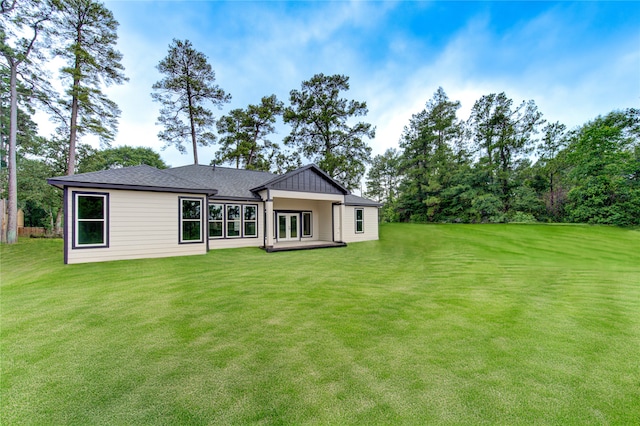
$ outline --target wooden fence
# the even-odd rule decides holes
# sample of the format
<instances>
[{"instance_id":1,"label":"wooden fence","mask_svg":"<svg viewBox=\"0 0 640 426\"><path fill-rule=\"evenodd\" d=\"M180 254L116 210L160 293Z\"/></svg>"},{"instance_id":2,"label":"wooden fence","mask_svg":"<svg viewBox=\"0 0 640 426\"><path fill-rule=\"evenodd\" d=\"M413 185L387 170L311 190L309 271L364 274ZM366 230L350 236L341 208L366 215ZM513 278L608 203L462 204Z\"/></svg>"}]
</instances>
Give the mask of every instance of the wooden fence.
<instances>
[{"instance_id":1,"label":"wooden fence","mask_svg":"<svg viewBox=\"0 0 640 426\"><path fill-rule=\"evenodd\" d=\"M23 237L39 236L43 236L46 235L46 229L41 227L19 227L18 230L18 236Z\"/></svg>"}]
</instances>

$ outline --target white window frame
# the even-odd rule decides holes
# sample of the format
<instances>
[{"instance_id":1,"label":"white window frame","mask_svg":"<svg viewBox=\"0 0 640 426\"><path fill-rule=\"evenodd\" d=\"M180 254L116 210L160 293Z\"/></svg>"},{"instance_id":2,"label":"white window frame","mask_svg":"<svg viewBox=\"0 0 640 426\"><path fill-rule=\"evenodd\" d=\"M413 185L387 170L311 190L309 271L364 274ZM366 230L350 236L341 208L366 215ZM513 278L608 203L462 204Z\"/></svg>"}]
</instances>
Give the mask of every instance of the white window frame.
<instances>
[{"instance_id":1,"label":"white window frame","mask_svg":"<svg viewBox=\"0 0 640 426\"><path fill-rule=\"evenodd\" d=\"M246 204L242 206L242 236L245 238L258 238L258 206L253 204ZM253 208L255 211L255 219L249 220L246 219L246 208ZM246 234L246 223L255 223L255 234L251 235L252 234Z\"/></svg>"},{"instance_id":2,"label":"white window frame","mask_svg":"<svg viewBox=\"0 0 640 426\"><path fill-rule=\"evenodd\" d=\"M73 192L73 244L73 249L82 248L104 248L109 246L109 228L108 224L109 220L109 193L79 192ZM103 198L103 219L79 219L79 198L82 197ZM82 244L79 240L79 226L80 222L103 222L103 241L100 243L89 243Z\"/></svg>"},{"instance_id":3,"label":"white window frame","mask_svg":"<svg viewBox=\"0 0 640 426\"><path fill-rule=\"evenodd\" d=\"M225 213L226 207L224 203L209 203L209 209L213 206L220 206L222 215L221 219L217 219L211 220L209 215L210 209L208 212L208 239L220 239L225 238ZM221 223L221 231L222 231L220 236L211 236L211 232L210 228L212 223Z\"/></svg>"},{"instance_id":4,"label":"white window frame","mask_svg":"<svg viewBox=\"0 0 640 426\"><path fill-rule=\"evenodd\" d=\"M313 216L311 211L305 211L301 212L301 234L302 238L311 238L313 235ZM309 215L309 225L310 223L309 230L309 234L305 234L304 229L305 216Z\"/></svg>"},{"instance_id":5,"label":"white window frame","mask_svg":"<svg viewBox=\"0 0 640 426\"><path fill-rule=\"evenodd\" d=\"M179 197L179 244L184 244L203 243L203 211L204 199L200 198L190 197ZM199 218L193 219L189 218L185 219L184 216L183 209L185 201L193 201L198 202L200 206L199 211ZM183 235L184 229L183 224L186 222L199 223L199 238L191 240L185 240Z\"/></svg>"},{"instance_id":6,"label":"white window frame","mask_svg":"<svg viewBox=\"0 0 640 426\"><path fill-rule=\"evenodd\" d=\"M355 208L354 214L355 226L355 233L363 233L365 232L364 223L364 208ZM361 219L358 219L358 212L361 212ZM359 232L358 227L359 222L361 225L361 229Z\"/></svg>"},{"instance_id":7,"label":"white window frame","mask_svg":"<svg viewBox=\"0 0 640 426\"><path fill-rule=\"evenodd\" d=\"M225 204L225 228L226 232L225 234L225 238L231 238L229 239L238 238L242 238L243 233L242 224L242 218L243 210L241 204ZM238 235L229 236L229 232L230 230L229 223L232 222L239 224L237 228L239 232ZM236 206L238 209L239 215L238 219L229 220L229 213L229 208L235 208Z\"/></svg>"}]
</instances>

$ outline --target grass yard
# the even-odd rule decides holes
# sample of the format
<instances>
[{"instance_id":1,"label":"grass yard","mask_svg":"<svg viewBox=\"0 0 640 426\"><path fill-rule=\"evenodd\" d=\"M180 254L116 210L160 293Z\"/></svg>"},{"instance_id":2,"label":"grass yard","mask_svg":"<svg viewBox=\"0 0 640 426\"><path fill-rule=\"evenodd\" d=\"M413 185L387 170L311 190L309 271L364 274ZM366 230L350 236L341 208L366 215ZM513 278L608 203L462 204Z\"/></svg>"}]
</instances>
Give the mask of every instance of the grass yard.
<instances>
[{"instance_id":1,"label":"grass yard","mask_svg":"<svg viewBox=\"0 0 640 426\"><path fill-rule=\"evenodd\" d=\"M204 256L63 266L61 241L23 239L15 246L1 246L0 328L1 346L0 423L4 424L493 424L640 424L640 231L607 227L528 225L423 225L397 224L381 226L381 241L352 244L345 248L267 254L257 248L213 251Z\"/></svg>"}]
</instances>

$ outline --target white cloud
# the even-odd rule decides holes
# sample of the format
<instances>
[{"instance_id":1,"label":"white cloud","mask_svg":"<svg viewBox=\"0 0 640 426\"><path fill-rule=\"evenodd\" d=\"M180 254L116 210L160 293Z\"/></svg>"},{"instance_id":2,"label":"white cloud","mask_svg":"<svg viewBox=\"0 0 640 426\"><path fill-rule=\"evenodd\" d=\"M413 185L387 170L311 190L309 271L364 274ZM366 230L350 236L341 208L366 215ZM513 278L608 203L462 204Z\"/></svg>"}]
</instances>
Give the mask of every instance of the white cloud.
<instances>
[{"instance_id":1,"label":"white cloud","mask_svg":"<svg viewBox=\"0 0 640 426\"><path fill-rule=\"evenodd\" d=\"M108 88L107 93L123 109L116 144L143 145L159 151L163 143L156 138L160 127L155 126L159 108L150 98L151 85L161 77L154 66L166 55L171 38L190 39L196 48L205 53L216 72L218 84L233 96L232 102L216 115L257 102L263 96L274 93L286 103L289 91L316 73L343 73L350 76L351 89L345 97L367 102L370 112L364 120L377 126L377 136L371 143L374 155L395 146L412 114L419 112L441 85L452 100L461 100L460 118L466 119L474 102L483 95L503 91L516 102L533 98L548 120L565 122L570 128L613 109L640 105L640 31L610 29L602 38L590 37L588 46L584 40L597 16L597 5L551 5L537 15L522 14L511 22L497 23L489 8L479 7L459 18L461 24L449 33L440 34L436 43L429 34L417 34L413 29L394 26L390 20L402 13L439 13L430 3L353 2L346 3L237 3L109 2L121 24L119 45L130 82L124 85ZM192 155L180 155L173 147L161 152L163 159L174 166L191 163ZM198 149L201 162L208 163L214 155L215 147ZM285 136L288 128L281 126L275 142ZM453 7L457 4L439 4L439 8Z\"/></svg>"}]
</instances>

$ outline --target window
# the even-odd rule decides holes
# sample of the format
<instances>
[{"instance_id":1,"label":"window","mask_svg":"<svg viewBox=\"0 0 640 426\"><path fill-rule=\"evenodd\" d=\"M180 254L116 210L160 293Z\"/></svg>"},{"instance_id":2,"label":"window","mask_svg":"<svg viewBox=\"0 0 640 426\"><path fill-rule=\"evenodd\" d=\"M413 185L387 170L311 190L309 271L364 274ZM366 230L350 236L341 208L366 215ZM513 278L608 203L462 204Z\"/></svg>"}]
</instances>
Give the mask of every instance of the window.
<instances>
[{"instance_id":1,"label":"window","mask_svg":"<svg viewBox=\"0 0 640 426\"><path fill-rule=\"evenodd\" d=\"M180 242L202 242L202 216L201 216L203 200L202 199L180 198L180 216L181 220L180 229Z\"/></svg>"},{"instance_id":2,"label":"window","mask_svg":"<svg viewBox=\"0 0 640 426\"><path fill-rule=\"evenodd\" d=\"M227 216L226 221L227 232L226 236L230 238L236 238L241 236L241 205L226 205L226 212Z\"/></svg>"},{"instance_id":3,"label":"window","mask_svg":"<svg viewBox=\"0 0 640 426\"><path fill-rule=\"evenodd\" d=\"M223 231L224 217L224 205L220 204L209 204L209 213L208 217L209 223L209 238L222 238L224 235Z\"/></svg>"},{"instance_id":4,"label":"window","mask_svg":"<svg viewBox=\"0 0 640 426\"><path fill-rule=\"evenodd\" d=\"M244 211L244 237L257 237L257 206L253 205L243 205Z\"/></svg>"},{"instance_id":5,"label":"window","mask_svg":"<svg viewBox=\"0 0 640 426\"><path fill-rule=\"evenodd\" d=\"M227 238L240 238L245 237L250 238L254 238L258 236L258 206L247 204L209 204L208 209L208 223L209 221L208 234L210 239Z\"/></svg>"},{"instance_id":6,"label":"window","mask_svg":"<svg viewBox=\"0 0 640 426\"><path fill-rule=\"evenodd\" d=\"M74 193L74 229L75 233L74 238L74 248L108 247L108 194L104 193Z\"/></svg>"},{"instance_id":7,"label":"window","mask_svg":"<svg viewBox=\"0 0 640 426\"><path fill-rule=\"evenodd\" d=\"M302 212L302 237L311 237L312 235L312 217L311 212Z\"/></svg>"},{"instance_id":8,"label":"window","mask_svg":"<svg viewBox=\"0 0 640 426\"><path fill-rule=\"evenodd\" d=\"M356 208L355 211L355 232L358 233L363 233L364 231L364 209L360 208Z\"/></svg>"}]
</instances>

